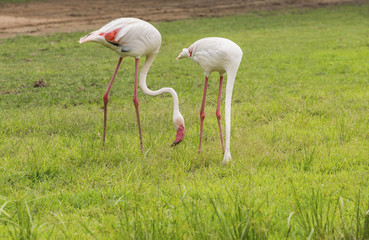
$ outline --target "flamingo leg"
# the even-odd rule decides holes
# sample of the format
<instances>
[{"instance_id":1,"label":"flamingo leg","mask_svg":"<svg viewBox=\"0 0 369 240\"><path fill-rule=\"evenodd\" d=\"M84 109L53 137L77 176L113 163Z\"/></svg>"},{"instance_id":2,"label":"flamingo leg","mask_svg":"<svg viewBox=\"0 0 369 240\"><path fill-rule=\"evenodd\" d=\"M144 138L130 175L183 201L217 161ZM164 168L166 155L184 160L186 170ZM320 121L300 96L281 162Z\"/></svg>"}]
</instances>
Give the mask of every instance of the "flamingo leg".
<instances>
[{"instance_id":1,"label":"flamingo leg","mask_svg":"<svg viewBox=\"0 0 369 240\"><path fill-rule=\"evenodd\" d=\"M104 105L104 124L103 141L103 147L105 143L106 128L107 114L107 105L109 100L108 95L111 87L115 78L120 65L122 60L122 57L120 57L114 73L106 91L103 97Z\"/></svg>"},{"instance_id":2,"label":"flamingo leg","mask_svg":"<svg viewBox=\"0 0 369 240\"><path fill-rule=\"evenodd\" d=\"M203 93L202 104L200 112L200 136L198 152L199 154L201 151L201 147L203 131L203 123L205 116L204 110L205 104L206 94L208 83L208 78L206 75L205 80L204 91Z\"/></svg>"},{"instance_id":3,"label":"flamingo leg","mask_svg":"<svg viewBox=\"0 0 369 240\"><path fill-rule=\"evenodd\" d=\"M220 76L220 81L219 88L218 99L216 113L220 133L220 137L223 151L224 154L224 143L222 131L221 124L221 116L220 112L221 96L222 90L223 76Z\"/></svg>"},{"instance_id":4,"label":"flamingo leg","mask_svg":"<svg viewBox=\"0 0 369 240\"><path fill-rule=\"evenodd\" d=\"M139 108L138 110L139 103L137 99L137 94L138 76L139 58L135 58L135 79L134 90L134 94L133 101L135 106L137 119L139 132L140 140L140 145L141 153L143 153L143 148L142 139L141 128L139 114Z\"/></svg>"}]
</instances>

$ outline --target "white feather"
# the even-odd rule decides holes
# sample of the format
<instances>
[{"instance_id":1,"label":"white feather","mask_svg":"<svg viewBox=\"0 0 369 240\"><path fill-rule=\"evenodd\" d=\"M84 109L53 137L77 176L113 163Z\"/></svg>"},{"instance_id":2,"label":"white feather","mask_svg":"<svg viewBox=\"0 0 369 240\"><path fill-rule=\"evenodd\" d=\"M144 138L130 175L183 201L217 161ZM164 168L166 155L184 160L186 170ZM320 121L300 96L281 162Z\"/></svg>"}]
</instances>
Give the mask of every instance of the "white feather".
<instances>
[{"instance_id":1,"label":"white feather","mask_svg":"<svg viewBox=\"0 0 369 240\"><path fill-rule=\"evenodd\" d=\"M146 78L149 70L161 46L161 36L159 31L154 26L147 22L136 18L119 18L108 23L99 29L91 33L80 39L80 43L88 42L90 41L99 43L111 49L123 58L129 56L138 59L142 56L146 56L146 60L141 69L139 76L139 84L144 93L153 96L164 93L168 93L172 95L174 104L173 117L173 124L177 130L180 126L184 126L184 120L179 110L177 93L171 88L164 88L154 91L148 89L146 82ZM111 37L115 39L110 39Z\"/></svg>"},{"instance_id":2,"label":"white feather","mask_svg":"<svg viewBox=\"0 0 369 240\"><path fill-rule=\"evenodd\" d=\"M231 115L231 101L234 83L238 68L242 58L243 52L239 46L230 40L224 38L214 37L199 39L189 47L184 49L177 58L178 59L189 57L190 58L201 66L206 77L209 77L213 71L218 71L222 77L226 71L227 73L226 98L225 101L225 118L226 132L225 136L226 142L223 164L227 164L231 160L230 145Z\"/></svg>"}]
</instances>

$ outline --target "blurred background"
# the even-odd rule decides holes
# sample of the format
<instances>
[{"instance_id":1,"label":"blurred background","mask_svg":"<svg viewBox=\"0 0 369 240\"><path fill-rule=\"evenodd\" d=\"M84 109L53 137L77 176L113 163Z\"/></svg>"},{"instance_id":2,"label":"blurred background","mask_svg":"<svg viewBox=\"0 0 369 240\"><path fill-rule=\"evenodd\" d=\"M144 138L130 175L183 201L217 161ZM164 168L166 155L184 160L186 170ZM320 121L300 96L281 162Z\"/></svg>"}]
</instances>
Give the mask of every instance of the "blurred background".
<instances>
[{"instance_id":1,"label":"blurred background","mask_svg":"<svg viewBox=\"0 0 369 240\"><path fill-rule=\"evenodd\" d=\"M17 35L42 35L55 32L64 32L85 31L99 27L103 24L113 19L121 17L135 17L154 22L167 21L190 18L197 18L207 16L212 16L216 17L234 14L242 14L257 10L263 10L265 11L277 9L304 8L315 8L325 6L344 4L360 4L368 0L154 0L146 0L142 1L128 0L123 1L111 0L40 0L0 0L0 38L13 37Z\"/></svg>"}]
</instances>

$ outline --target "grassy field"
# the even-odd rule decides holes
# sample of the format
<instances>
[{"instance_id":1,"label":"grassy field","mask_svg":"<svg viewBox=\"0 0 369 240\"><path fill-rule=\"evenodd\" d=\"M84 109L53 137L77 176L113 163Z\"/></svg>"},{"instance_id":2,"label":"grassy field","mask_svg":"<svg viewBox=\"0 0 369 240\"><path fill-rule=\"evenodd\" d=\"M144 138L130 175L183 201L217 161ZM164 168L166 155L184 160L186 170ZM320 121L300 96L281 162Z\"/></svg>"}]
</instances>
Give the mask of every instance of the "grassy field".
<instances>
[{"instance_id":1,"label":"grassy field","mask_svg":"<svg viewBox=\"0 0 369 240\"><path fill-rule=\"evenodd\" d=\"M124 60L111 91L106 147L102 150L103 96L119 57L102 46L91 44L80 45L77 40L86 33L68 33L39 37L20 37L0 40L0 238L29 239L304 239L369 239L369 158L369 5L336 7L327 9L262 12L241 16L188 20L155 24L163 38L162 48L148 75L148 86L153 89L169 86L174 88L179 96L181 110L186 122L186 137L184 142L174 148L169 147L176 134L172 126L172 100L169 94L156 97L145 96L139 89L140 110L145 155L140 154L138 133L133 102L134 60L130 58ZM174 61L180 51L198 39L206 36L219 36L231 39L243 49L244 55L237 77L233 96L231 149L233 160L228 166L221 165L222 155L215 113L218 83L218 74L213 74L209 82L204 129L203 152L198 156L199 116L204 78L201 68L190 60ZM33 83L42 78L48 87L34 88Z\"/></svg>"}]
</instances>

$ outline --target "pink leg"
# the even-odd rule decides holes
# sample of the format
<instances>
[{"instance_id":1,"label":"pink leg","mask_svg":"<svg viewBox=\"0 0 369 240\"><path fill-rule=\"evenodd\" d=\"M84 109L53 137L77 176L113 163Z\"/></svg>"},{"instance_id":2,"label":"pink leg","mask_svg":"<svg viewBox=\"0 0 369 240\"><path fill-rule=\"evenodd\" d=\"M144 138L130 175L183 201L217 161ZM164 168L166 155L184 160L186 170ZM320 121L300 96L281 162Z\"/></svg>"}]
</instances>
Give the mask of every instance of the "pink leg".
<instances>
[{"instance_id":1,"label":"pink leg","mask_svg":"<svg viewBox=\"0 0 369 240\"><path fill-rule=\"evenodd\" d=\"M206 94L208 83L208 77L205 77L204 94L203 92L202 104L200 114L200 136L198 152L199 154L201 151L201 147L203 131L203 123L205 116L204 110L205 104Z\"/></svg>"},{"instance_id":2,"label":"pink leg","mask_svg":"<svg viewBox=\"0 0 369 240\"><path fill-rule=\"evenodd\" d=\"M219 89L218 98L216 114L218 122L218 123L220 134L221 141L223 152L224 154L224 144L222 132L221 123L220 105L221 101L222 84L223 82L223 76L220 76L220 80Z\"/></svg>"},{"instance_id":3,"label":"pink leg","mask_svg":"<svg viewBox=\"0 0 369 240\"><path fill-rule=\"evenodd\" d=\"M139 103L137 99L137 94L138 76L139 58L135 58L135 79L134 90L134 94L133 101L135 106L137 119L139 132L140 140L140 145L141 153L143 153L143 148L142 139L141 130L139 114L139 108L138 110Z\"/></svg>"},{"instance_id":4,"label":"pink leg","mask_svg":"<svg viewBox=\"0 0 369 240\"><path fill-rule=\"evenodd\" d=\"M122 57L120 57L114 73L113 76L103 97L104 105L104 124L103 141L103 147L105 142L106 129L107 111L107 105L109 100L108 95L113 82L115 78L120 65L122 60Z\"/></svg>"}]
</instances>

